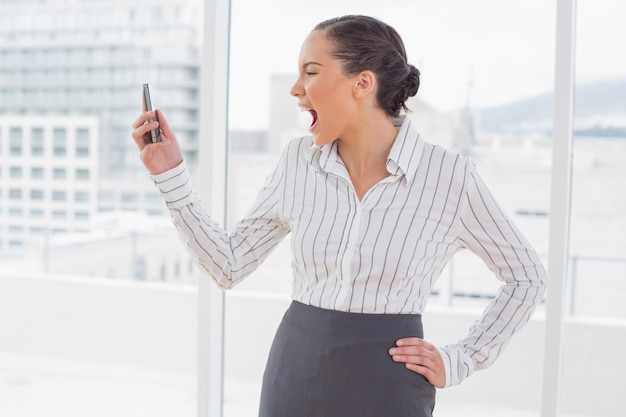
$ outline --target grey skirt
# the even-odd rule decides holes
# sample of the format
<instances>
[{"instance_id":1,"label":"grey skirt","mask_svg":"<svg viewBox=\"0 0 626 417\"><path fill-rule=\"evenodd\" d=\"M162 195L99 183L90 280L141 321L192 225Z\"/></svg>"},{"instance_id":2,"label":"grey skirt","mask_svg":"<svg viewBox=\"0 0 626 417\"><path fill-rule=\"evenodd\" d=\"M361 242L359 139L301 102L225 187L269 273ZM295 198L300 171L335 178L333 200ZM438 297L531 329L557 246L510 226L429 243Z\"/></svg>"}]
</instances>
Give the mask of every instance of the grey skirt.
<instances>
[{"instance_id":1,"label":"grey skirt","mask_svg":"<svg viewBox=\"0 0 626 417\"><path fill-rule=\"evenodd\" d=\"M405 368L404 363L395 363L387 352L397 339L405 337L424 337L420 315L397 315L349 313L328 310L293 302L285 314L275 337L264 374L259 417L432 417L435 401L435 389L424 377Z\"/></svg>"}]
</instances>

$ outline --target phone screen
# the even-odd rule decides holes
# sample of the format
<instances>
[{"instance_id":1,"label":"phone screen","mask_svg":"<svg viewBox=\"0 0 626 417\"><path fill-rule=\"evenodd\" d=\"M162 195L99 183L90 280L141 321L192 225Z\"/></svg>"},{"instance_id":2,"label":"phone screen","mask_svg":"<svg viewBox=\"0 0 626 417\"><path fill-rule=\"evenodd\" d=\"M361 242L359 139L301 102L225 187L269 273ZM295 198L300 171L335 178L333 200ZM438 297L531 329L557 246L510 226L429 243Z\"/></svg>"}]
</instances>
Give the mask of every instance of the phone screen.
<instances>
[{"instance_id":1,"label":"phone screen","mask_svg":"<svg viewBox=\"0 0 626 417\"><path fill-rule=\"evenodd\" d=\"M143 87L145 107L147 111L153 110L152 105L149 88L149 84L144 84ZM143 139L148 143L155 143L160 141L160 129L150 130L149 134ZM150 118L149 121L152 122L156 119L154 118Z\"/></svg>"}]
</instances>

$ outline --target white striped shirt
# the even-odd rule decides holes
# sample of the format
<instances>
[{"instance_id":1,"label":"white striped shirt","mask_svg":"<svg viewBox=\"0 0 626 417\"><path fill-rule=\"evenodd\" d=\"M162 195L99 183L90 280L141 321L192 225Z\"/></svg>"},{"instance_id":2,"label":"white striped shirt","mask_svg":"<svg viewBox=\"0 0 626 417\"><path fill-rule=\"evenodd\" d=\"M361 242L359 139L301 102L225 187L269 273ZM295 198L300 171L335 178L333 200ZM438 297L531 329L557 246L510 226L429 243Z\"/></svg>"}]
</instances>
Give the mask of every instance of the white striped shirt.
<instances>
[{"instance_id":1,"label":"white striped shirt","mask_svg":"<svg viewBox=\"0 0 626 417\"><path fill-rule=\"evenodd\" d=\"M337 142L317 148L309 136L291 141L247 215L228 233L203 210L194 192L185 164L152 178L164 197L180 235L197 264L223 288L230 288L253 272L287 234L291 232L293 282L292 295L294 300L321 308L353 312L394 314L413 313L421 314L437 278L454 253L466 248L478 255L504 284L499 293L463 340L440 349L446 368L446 386L457 384L472 373L493 363L511 336L527 322L535 308L542 300L546 278L545 272L537 255L525 238L498 206L476 171L475 166L470 159L424 141L413 127L409 118L399 120L399 132L388 157L387 168L390 175L371 188L359 202L346 169L337 151Z\"/></svg>"}]
</instances>

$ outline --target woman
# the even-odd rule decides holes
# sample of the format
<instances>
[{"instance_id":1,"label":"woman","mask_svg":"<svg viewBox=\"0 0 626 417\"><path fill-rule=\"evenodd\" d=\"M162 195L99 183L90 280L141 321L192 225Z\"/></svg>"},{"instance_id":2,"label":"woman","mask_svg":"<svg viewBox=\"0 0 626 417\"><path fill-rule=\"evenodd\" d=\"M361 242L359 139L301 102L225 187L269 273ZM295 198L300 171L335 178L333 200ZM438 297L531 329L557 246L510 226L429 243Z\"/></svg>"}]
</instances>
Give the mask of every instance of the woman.
<instances>
[{"instance_id":1,"label":"woman","mask_svg":"<svg viewBox=\"0 0 626 417\"><path fill-rule=\"evenodd\" d=\"M260 409L260 417L432 416L436 388L458 384L475 370L489 366L542 300L546 277L539 258L524 237L497 206L469 159L425 142L402 113L407 99L418 92L420 71L408 63L403 43L394 29L376 19L363 16L345 16L320 23L304 41L299 58L299 75L291 91L303 111L311 112L310 136L290 142L249 212L229 235L207 215L196 198L179 146L161 112L156 122L147 122L154 112L143 113L134 123L133 137L141 151L141 158L163 196L181 236L198 265L223 288L230 288L251 273L289 232L292 236L293 300L277 332L264 375ZM421 314L437 276L455 253L466 248L479 255L505 285L462 341L438 348L422 338ZM163 142L145 145L144 138L148 130L161 128Z\"/></svg>"}]
</instances>

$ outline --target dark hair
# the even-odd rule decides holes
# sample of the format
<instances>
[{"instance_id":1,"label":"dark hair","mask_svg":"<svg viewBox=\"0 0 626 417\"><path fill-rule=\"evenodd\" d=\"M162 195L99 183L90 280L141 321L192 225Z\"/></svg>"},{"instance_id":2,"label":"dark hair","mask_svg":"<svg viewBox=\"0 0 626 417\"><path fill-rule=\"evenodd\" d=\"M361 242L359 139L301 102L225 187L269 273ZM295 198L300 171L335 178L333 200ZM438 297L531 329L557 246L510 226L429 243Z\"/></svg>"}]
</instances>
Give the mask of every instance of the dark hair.
<instances>
[{"instance_id":1,"label":"dark hair","mask_svg":"<svg viewBox=\"0 0 626 417\"><path fill-rule=\"evenodd\" d=\"M377 102L390 116L398 116L401 108L407 111L406 102L408 98L416 95L420 82L420 71L412 65L408 64L404 44L401 38L394 28L376 18L358 15L346 15L321 22L313 29L325 31L326 36L333 42L335 48L332 53L333 57L342 61L344 72L348 75L353 75L365 70L371 70L375 75L378 83Z\"/></svg>"}]
</instances>

